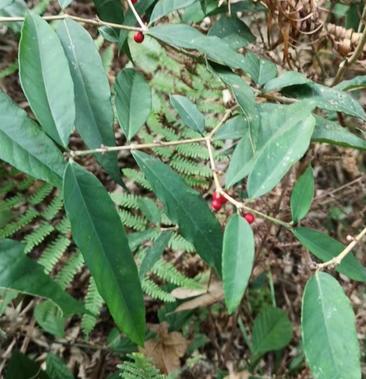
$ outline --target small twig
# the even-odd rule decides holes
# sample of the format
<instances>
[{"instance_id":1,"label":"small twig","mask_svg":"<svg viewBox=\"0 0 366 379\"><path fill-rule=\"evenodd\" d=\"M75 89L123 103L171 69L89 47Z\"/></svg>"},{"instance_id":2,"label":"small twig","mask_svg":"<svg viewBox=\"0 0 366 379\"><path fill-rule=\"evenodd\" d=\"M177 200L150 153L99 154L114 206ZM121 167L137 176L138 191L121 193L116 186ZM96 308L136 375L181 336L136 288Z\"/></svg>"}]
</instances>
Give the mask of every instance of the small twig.
<instances>
[{"instance_id":1,"label":"small twig","mask_svg":"<svg viewBox=\"0 0 366 379\"><path fill-rule=\"evenodd\" d=\"M366 226L357 236L353 238L352 242L348 245L346 247L342 252L335 257L328 261L317 265L317 271L321 270L328 267L330 268L335 267L341 263L342 261L353 249L362 239L366 234Z\"/></svg>"},{"instance_id":2,"label":"small twig","mask_svg":"<svg viewBox=\"0 0 366 379\"><path fill-rule=\"evenodd\" d=\"M357 61L360 56L363 52L364 47L366 43L366 28L364 28L360 39L356 48L353 53L349 59L346 58L340 65L333 82L332 85L333 86L339 83L342 79L347 67L350 66ZM362 19L361 22L365 22ZM366 9L366 4L365 7Z\"/></svg>"},{"instance_id":3,"label":"small twig","mask_svg":"<svg viewBox=\"0 0 366 379\"><path fill-rule=\"evenodd\" d=\"M103 21L97 18L93 19L80 17L67 14L60 14L62 15L46 16L41 17L46 21L63 20L68 18L78 22L98 26L107 26L119 29L134 31L146 31L146 26L142 27L137 27L119 24ZM0 17L0 22L6 23L17 22L21 22L25 20L25 17L21 17L17 16L13 17Z\"/></svg>"},{"instance_id":4,"label":"small twig","mask_svg":"<svg viewBox=\"0 0 366 379\"><path fill-rule=\"evenodd\" d=\"M131 0L127 0L128 5L131 10L133 13L136 19L136 20L140 26L142 32L146 32L148 31L148 27L145 25L135 8Z\"/></svg>"}]
</instances>

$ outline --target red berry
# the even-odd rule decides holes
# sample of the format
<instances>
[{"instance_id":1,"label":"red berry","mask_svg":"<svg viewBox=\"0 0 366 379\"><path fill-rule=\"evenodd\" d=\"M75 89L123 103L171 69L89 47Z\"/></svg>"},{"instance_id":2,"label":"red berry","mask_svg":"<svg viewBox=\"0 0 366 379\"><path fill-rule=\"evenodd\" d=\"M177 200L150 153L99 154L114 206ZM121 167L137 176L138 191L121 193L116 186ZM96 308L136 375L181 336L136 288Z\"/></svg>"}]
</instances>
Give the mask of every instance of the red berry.
<instances>
[{"instance_id":1,"label":"red berry","mask_svg":"<svg viewBox=\"0 0 366 379\"><path fill-rule=\"evenodd\" d=\"M225 204L227 201L227 199L222 195L217 192L214 192L212 196L212 199L217 201L221 203L221 204Z\"/></svg>"},{"instance_id":2,"label":"red berry","mask_svg":"<svg viewBox=\"0 0 366 379\"><path fill-rule=\"evenodd\" d=\"M139 31L135 33L133 39L134 37L134 41L137 43L142 43L144 39L144 34L140 31Z\"/></svg>"},{"instance_id":3,"label":"red berry","mask_svg":"<svg viewBox=\"0 0 366 379\"><path fill-rule=\"evenodd\" d=\"M213 199L211 205L212 208L215 212L220 210L222 206L222 204L219 200L215 199Z\"/></svg>"},{"instance_id":4,"label":"red berry","mask_svg":"<svg viewBox=\"0 0 366 379\"><path fill-rule=\"evenodd\" d=\"M244 213L243 216L248 223L249 224L250 224L254 223L255 219L255 216L251 213Z\"/></svg>"},{"instance_id":5,"label":"red berry","mask_svg":"<svg viewBox=\"0 0 366 379\"><path fill-rule=\"evenodd\" d=\"M136 4L138 1L139 0L131 0L132 4Z\"/></svg>"}]
</instances>

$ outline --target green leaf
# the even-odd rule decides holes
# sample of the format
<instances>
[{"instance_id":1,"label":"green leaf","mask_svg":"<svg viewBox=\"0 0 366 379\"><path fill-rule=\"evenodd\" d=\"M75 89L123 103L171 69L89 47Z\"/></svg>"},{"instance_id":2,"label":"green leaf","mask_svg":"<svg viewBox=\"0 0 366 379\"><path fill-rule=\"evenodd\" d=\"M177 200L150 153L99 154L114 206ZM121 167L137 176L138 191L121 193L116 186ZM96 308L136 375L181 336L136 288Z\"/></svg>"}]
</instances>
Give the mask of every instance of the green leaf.
<instances>
[{"instance_id":1,"label":"green leaf","mask_svg":"<svg viewBox=\"0 0 366 379\"><path fill-rule=\"evenodd\" d=\"M217 139L235 139L242 138L245 134L246 131L249 126L248 121L243 115L239 115L232 118L225 122L223 126L215 133L214 138Z\"/></svg>"},{"instance_id":2,"label":"green leaf","mask_svg":"<svg viewBox=\"0 0 366 379\"><path fill-rule=\"evenodd\" d=\"M299 122L297 118L288 121L275 132L268 141L258 153L253 164L253 167L248 179L248 194L250 198L258 197L268 192L274 188L291 167L295 163L304 155L309 146L311 137L314 129L315 121L314 117L310 115Z\"/></svg>"},{"instance_id":3,"label":"green leaf","mask_svg":"<svg viewBox=\"0 0 366 379\"><path fill-rule=\"evenodd\" d=\"M305 171L298 179L293 189L291 196L291 208L292 220L296 223L306 216L311 206L312 201L314 196L314 180L313 171L310 165Z\"/></svg>"},{"instance_id":4,"label":"green leaf","mask_svg":"<svg viewBox=\"0 0 366 379\"><path fill-rule=\"evenodd\" d=\"M179 225L182 236L194 245L198 253L210 266L214 267L219 275L221 275L221 260L222 234L220 225L213 214L210 211L207 204L196 191L187 186L183 179L170 168L157 159L138 151L134 151L133 155L137 163L151 185L155 193L165 206L169 219L173 222Z\"/></svg>"},{"instance_id":5,"label":"green leaf","mask_svg":"<svg viewBox=\"0 0 366 379\"><path fill-rule=\"evenodd\" d=\"M7 365L5 379L49 379L53 379L48 376L40 367L36 362L30 359L25 355L17 351L14 351Z\"/></svg>"},{"instance_id":6,"label":"green leaf","mask_svg":"<svg viewBox=\"0 0 366 379\"><path fill-rule=\"evenodd\" d=\"M0 10L7 7L8 6L13 3L14 0L0 0Z\"/></svg>"},{"instance_id":7,"label":"green leaf","mask_svg":"<svg viewBox=\"0 0 366 379\"><path fill-rule=\"evenodd\" d=\"M148 34L161 41L170 45L180 48L197 50L206 55L211 60L220 64L235 68L242 68L244 64L244 60L243 56L230 47L225 41L215 36L208 36L204 35L197 30L187 25L181 24L168 24L164 25L160 25L149 29Z\"/></svg>"},{"instance_id":8,"label":"green leaf","mask_svg":"<svg viewBox=\"0 0 366 379\"><path fill-rule=\"evenodd\" d=\"M316 120L315 128L312 136L312 140L319 142L323 142L331 144L363 150L366 150L366 142L365 140L350 132L347 128L343 127L336 122L328 120L324 118L319 116L315 116Z\"/></svg>"},{"instance_id":9,"label":"green leaf","mask_svg":"<svg viewBox=\"0 0 366 379\"><path fill-rule=\"evenodd\" d=\"M111 101L111 94L107 76L104 69L103 64L95 44L87 31L76 22L70 19L66 19L60 23L57 32L64 49L69 65L74 84L76 113L75 126L80 135L83 139L88 147L92 149L100 147L101 145L110 146L115 146L113 124L113 111ZM121 175L118 166L117 153L109 153L107 154L96 154L96 158L106 170L115 180L121 184Z\"/></svg>"},{"instance_id":10,"label":"green leaf","mask_svg":"<svg viewBox=\"0 0 366 379\"><path fill-rule=\"evenodd\" d=\"M121 2L117 0L93 0L98 14L101 20L119 24L124 24L123 8Z\"/></svg>"},{"instance_id":11,"label":"green leaf","mask_svg":"<svg viewBox=\"0 0 366 379\"><path fill-rule=\"evenodd\" d=\"M58 0L58 2L61 8L64 9L69 5L71 4L72 0Z\"/></svg>"},{"instance_id":12,"label":"green leaf","mask_svg":"<svg viewBox=\"0 0 366 379\"><path fill-rule=\"evenodd\" d=\"M282 309L266 306L260 313L254 321L252 343L253 354L258 357L266 353L266 352L279 350L285 347L292 339L292 325L286 313Z\"/></svg>"},{"instance_id":13,"label":"green leaf","mask_svg":"<svg viewBox=\"0 0 366 379\"><path fill-rule=\"evenodd\" d=\"M117 326L133 341L141 345L144 341L145 321L143 296L135 263L132 256L125 233L115 206L102 184L90 173L75 163L69 163L65 171L63 192L66 211L71 223L73 238L80 249L87 265L96 283L98 291L105 301Z\"/></svg>"},{"instance_id":14,"label":"green leaf","mask_svg":"<svg viewBox=\"0 0 366 379\"><path fill-rule=\"evenodd\" d=\"M74 379L74 377L70 370L62 360L57 355L50 353L47 354L46 365L46 371L50 378L53 379Z\"/></svg>"},{"instance_id":15,"label":"green leaf","mask_svg":"<svg viewBox=\"0 0 366 379\"><path fill-rule=\"evenodd\" d=\"M357 76L349 80L346 80L341 82L334 87L335 89L345 91L351 91L360 90L366 88L366 75L360 75L362 76Z\"/></svg>"},{"instance_id":16,"label":"green leaf","mask_svg":"<svg viewBox=\"0 0 366 379\"><path fill-rule=\"evenodd\" d=\"M194 3L197 0L159 0L156 4L151 14L150 19L150 24L156 21L172 12L186 7Z\"/></svg>"},{"instance_id":17,"label":"green leaf","mask_svg":"<svg viewBox=\"0 0 366 379\"><path fill-rule=\"evenodd\" d=\"M255 54L249 51L245 56L244 63L241 68L250 76L253 81L259 85L262 85L266 83L277 75L277 68L275 64L265 59L260 58Z\"/></svg>"},{"instance_id":18,"label":"green leaf","mask_svg":"<svg viewBox=\"0 0 366 379\"><path fill-rule=\"evenodd\" d=\"M209 36L216 36L220 38L226 42L234 49L242 48L255 41L255 37L251 32L249 28L243 21L236 17L224 15L222 15L218 21L211 27L208 33Z\"/></svg>"},{"instance_id":19,"label":"green leaf","mask_svg":"<svg viewBox=\"0 0 366 379\"><path fill-rule=\"evenodd\" d=\"M54 281L43 272L43 267L26 256L24 252L24 247L21 243L11 240L5 239L0 241L0 287L5 288L13 289L23 293L50 299L61 308L65 315L70 315L74 313L81 313L85 310L82 305L67 293Z\"/></svg>"},{"instance_id":20,"label":"green leaf","mask_svg":"<svg viewBox=\"0 0 366 379\"><path fill-rule=\"evenodd\" d=\"M229 313L233 313L239 306L248 283L251 273L254 260L255 246L254 238L252 229L242 216L237 214L230 217L224 233L223 244L222 271L225 303Z\"/></svg>"},{"instance_id":21,"label":"green leaf","mask_svg":"<svg viewBox=\"0 0 366 379\"><path fill-rule=\"evenodd\" d=\"M202 134L204 132L205 124L205 119L202 113L198 109L196 105L192 103L189 99L184 96L178 95L170 95L170 101L172 105L181 117L184 124L194 130Z\"/></svg>"},{"instance_id":22,"label":"green leaf","mask_svg":"<svg viewBox=\"0 0 366 379\"><path fill-rule=\"evenodd\" d=\"M151 247L147 249L144 257L141 263L139 271L139 277L142 279L148 271L150 271L154 265L160 258L170 240L172 235L172 231L163 231L155 241Z\"/></svg>"},{"instance_id":23,"label":"green leaf","mask_svg":"<svg viewBox=\"0 0 366 379\"><path fill-rule=\"evenodd\" d=\"M142 74L137 72L133 69L128 68L123 70L118 74L115 86L116 99L115 99L117 115L119 123L129 141L132 138L144 124L150 114L152 107L152 97L150 88Z\"/></svg>"},{"instance_id":24,"label":"green leaf","mask_svg":"<svg viewBox=\"0 0 366 379\"><path fill-rule=\"evenodd\" d=\"M161 218L161 213L159 209L153 200L149 198L145 197L141 198L139 198L138 201L139 208L143 214L151 223L156 224L160 224Z\"/></svg>"},{"instance_id":25,"label":"green leaf","mask_svg":"<svg viewBox=\"0 0 366 379\"><path fill-rule=\"evenodd\" d=\"M62 313L58 307L51 301L44 301L37 304L34 310L34 315L35 319L40 326L47 332L55 336L60 338L64 337L65 320Z\"/></svg>"},{"instance_id":26,"label":"green leaf","mask_svg":"<svg viewBox=\"0 0 366 379\"><path fill-rule=\"evenodd\" d=\"M341 243L327 235L319 231L304 227L298 227L293 229L293 232L296 237L301 243L307 249L318 258L323 261L328 261L336 256L344 250L345 246ZM349 253L336 268L336 270L354 280L362 282L366 282L366 270L352 253Z\"/></svg>"},{"instance_id":27,"label":"green leaf","mask_svg":"<svg viewBox=\"0 0 366 379\"><path fill-rule=\"evenodd\" d=\"M39 16L28 12L23 25L19 50L19 72L20 80L23 90L34 113L45 131L57 142L67 147L69 137L74 127L75 115L74 92L73 84L68 64L61 44L56 34L50 25Z\"/></svg>"},{"instance_id":28,"label":"green leaf","mask_svg":"<svg viewBox=\"0 0 366 379\"><path fill-rule=\"evenodd\" d=\"M62 182L62 177L65 166L64 158L58 148L53 142L26 114L21 108L17 107L7 95L0 91L0 159L4 160L18 169L34 177L48 182L55 186L60 187Z\"/></svg>"},{"instance_id":29,"label":"green leaf","mask_svg":"<svg viewBox=\"0 0 366 379\"><path fill-rule=\"evenodd\" d=\"M294 71L286 71L278 77L271 80L266 83L264 87L264 91L266 92L279 91L284 88L287 87L295 85L300 85L309 83L313 82L311 80L306 78L304 74Z\"/></svg>"},{"instance_id":30,"label":"green leaf","mask_svg":"<svg viewBox=\"0 0 366 379\"><path fill-rule=\"evenodd\" d=\"M317 272L307 283L304 292L302 303L301 325L303 346L307 362L315 379L361 379L360 356L360 352L357 337L355 318L350 302L344 293L342 288L336 280L328 274L321 272Z\"/></svg>"}]
</instances>

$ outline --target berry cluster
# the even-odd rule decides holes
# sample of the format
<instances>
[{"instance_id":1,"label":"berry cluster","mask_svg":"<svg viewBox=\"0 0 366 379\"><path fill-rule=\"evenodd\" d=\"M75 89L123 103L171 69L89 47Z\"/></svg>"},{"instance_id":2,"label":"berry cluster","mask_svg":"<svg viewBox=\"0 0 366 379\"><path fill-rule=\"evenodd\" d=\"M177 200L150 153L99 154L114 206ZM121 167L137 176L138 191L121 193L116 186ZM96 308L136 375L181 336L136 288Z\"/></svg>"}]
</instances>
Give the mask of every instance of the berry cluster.
<instances>
[{"instance_id":1,"label":"berry cluster","mask_svg":"<svg viewBox=\"0 0 366 379\"><path fill-rule=\"evenodd\" d=\"M220 210L224 204L228 201L225 197L217 192L214 192L212 196L212 200L211 205L212 210L216 212ZM242 213L242 217L250 224L254 223L255 219L255 217L252 213L248 212Z\"/></svg>"}]
</instances>

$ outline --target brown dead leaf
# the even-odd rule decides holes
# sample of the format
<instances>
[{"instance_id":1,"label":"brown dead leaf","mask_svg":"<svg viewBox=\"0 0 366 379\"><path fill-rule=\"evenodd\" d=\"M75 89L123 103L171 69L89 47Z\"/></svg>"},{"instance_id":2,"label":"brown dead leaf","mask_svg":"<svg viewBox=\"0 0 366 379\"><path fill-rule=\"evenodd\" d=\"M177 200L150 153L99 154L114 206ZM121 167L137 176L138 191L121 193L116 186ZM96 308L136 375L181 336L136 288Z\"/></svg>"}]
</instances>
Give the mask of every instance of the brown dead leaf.
<instances>
[{"instance_id":1,"label":"brown dead leaf","mask_svg":"<svg viewBox=\"0 0 366 379\"><path fill-rule=\"evenodd\" d=\"M218 302L224 299L224 293L223 288L221 282L213 282L210 286L207 292L195 298L180 305L176 308L175 312L177 312L195 309L201 307L206 307L213 304Z\"/></svg>"},{"instance_id":2,"label":"brown dead leaf","mask_svg":"<svg viewBox=\"0 0 366 379\"><path fill-rule=\"evenodd\" d=\"M180 368L180 358L184 355L188 345L188 341L184 338L182 334L178 332L168 333L168 324L165 322L157 325L153 325L149 328L156 332L157 336L153 339L146 342L144 347L141 352L152 359L155 365L164 373L169 373Z\"/></svg>"},{"instance_id":3,"label":"brown dead leaf","mask_svg":"<svg viewBox=\"0 0 366 379\"><path fill-rule=\"evenodd\" d=\"M193 289L181 287L177 288L175 288L175 289L171 291L171 295L175 297L177 299L185 299L195 297L206 293L207 292L206 288L200 289Z\"/></svg>"},{"instance_id":4,"label":"brown dead leaf","mask_svg":"<svg viewBox=\"0 0 366 379\"><path fill-rule=\"evenodd\" d=\"M233 363L232 362L228 362L227 365L227 367L229 371L229 375L224 378L225 379L249 379L250 375L251 374L247 371L246 370L238 372L235 372Z\"/></svg>"}]
</instances>

